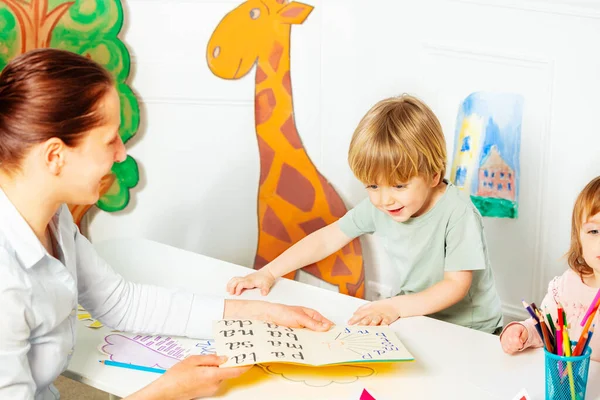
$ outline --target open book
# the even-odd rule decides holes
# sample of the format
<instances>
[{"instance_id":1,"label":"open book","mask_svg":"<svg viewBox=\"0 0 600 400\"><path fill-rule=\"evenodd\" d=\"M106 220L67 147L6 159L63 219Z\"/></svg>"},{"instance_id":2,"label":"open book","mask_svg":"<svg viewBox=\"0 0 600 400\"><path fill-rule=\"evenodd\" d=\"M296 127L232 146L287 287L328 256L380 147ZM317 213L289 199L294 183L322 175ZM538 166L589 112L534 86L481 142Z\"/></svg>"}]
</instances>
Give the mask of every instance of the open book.
<instances>
[{"instance_id":1,"label":"open book","mask_svg":"<svg viewBox=\"0 0 600 400\"><path fill-rule=\"evenodd\" d=\"M386 326L350 326L346 327L335 326L326 332L317 332L306 329L293 329L266 322L251 320L239 320L227 319L213 322L213 331L214 345L218 355L225 355L229 359L220 367L231 367L263 363L283 362L317 366L352 363L413 361L413 357L405 348L392 330Z\"/></svg>"}]
</instances>

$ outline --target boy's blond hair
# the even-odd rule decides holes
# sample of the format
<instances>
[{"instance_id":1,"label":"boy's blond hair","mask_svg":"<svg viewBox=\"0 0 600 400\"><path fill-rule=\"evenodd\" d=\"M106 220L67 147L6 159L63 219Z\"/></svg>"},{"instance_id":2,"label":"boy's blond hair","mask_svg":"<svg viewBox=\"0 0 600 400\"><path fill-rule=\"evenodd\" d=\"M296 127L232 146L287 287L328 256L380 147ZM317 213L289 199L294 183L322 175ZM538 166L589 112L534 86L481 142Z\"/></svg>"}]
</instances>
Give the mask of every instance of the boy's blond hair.
<instances>
[{"instance_id":1,"label":"boy's blond hair","mask_svg":"<svg viewBox=\"0 0 600 400\"><path fill-rule=\"evenodd\" d=\"M417 175L430 180L439 173L441 182L446 172L446 144L440 123L430 108L417 98L407 95L403 95L382 100L373 106L360 121L353 135L349 148L348 161L355 176L363 183L393 186L400 183L405 183Z\"/></svg>"},{"instance_id":2,"label":"boy's blond hair","mask_svg":"<svg viewBox=\"0 0 600 400\"><path fill-rule=\"evenodd\" d=\"M571 268L580 275L583 282L583 275L592 275L595 271L588 265L583 257L583 253L580 235L581 228L584 223L600 211L600 175L588 183L576 199L572 215L572 223L570 248L567 254L568 263Z\"/></svg>"}]
</instances>

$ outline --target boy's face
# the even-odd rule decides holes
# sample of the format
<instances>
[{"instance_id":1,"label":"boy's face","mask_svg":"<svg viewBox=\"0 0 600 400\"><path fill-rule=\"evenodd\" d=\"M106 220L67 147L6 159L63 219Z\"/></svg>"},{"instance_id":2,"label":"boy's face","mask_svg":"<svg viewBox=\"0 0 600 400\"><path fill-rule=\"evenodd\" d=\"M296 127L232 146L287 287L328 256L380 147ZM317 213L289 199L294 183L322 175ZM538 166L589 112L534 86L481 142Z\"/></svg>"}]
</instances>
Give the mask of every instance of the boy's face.
<instances>
[{"instance_id":1,"label":"boy's face","mask_svg":"<svg viewBox=\"0 0 600 400\"><path fill-rule=\"evenodd\" d=\"M433 179L427 179L419 176L411 179L407 182L392 186L383 186L373 183L365 184L371 203L380 210L386 213L397 222L405 222L412 217L416 217L422 215L431 209L437 200L436 191L437 185L439 181L439 175L435 175Z\"/></svg>"},{"instance_id":2,"label":"boy's face","mask_svg":"<svg viewBox=\"0 0 600 400\"><path fill-rule=\"evenodd\" d=\"M589 218L584 222L580 231L580 238L582 249L583 257L588 266L590 266L595 271L596 277L600 272L600 213L597 214Z\"/></svg>"}]
</instances>

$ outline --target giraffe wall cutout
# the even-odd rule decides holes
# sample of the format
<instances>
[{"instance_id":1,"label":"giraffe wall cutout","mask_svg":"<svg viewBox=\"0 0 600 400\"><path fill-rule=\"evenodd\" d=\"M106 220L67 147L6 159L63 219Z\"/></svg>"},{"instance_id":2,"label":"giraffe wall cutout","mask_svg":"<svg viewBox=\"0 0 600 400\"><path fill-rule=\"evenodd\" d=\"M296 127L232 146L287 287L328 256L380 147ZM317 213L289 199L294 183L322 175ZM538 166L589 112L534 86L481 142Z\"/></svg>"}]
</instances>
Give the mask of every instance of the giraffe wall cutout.
<instances>
[{"instance_id":1,"label":"giraffe wall cutout","mask_svg":"<svg viewBox=\"0 0 600 400\"><path fill-rule=\"evenodd\" d=\"M211 72L222 79L240 79L250 72L256 63L255 82L255 125L260 155L260 173L258 205L259 228L258 245L254 268L259 269L275 258L293 244L314 231L339 219L347 210L339 195L316 168L305 151L297 131L294 119L290 70L290 40L291 24L302 24L314 7L299 2L282 0L248 0L227 14L221 21L213 33L207 47L207 60ZM364 297L364 271L360 241L356 238L344 248L318 263L305 267L305 271L339 287L340 292L358 297Z\"/></svg>"}]
</instances>

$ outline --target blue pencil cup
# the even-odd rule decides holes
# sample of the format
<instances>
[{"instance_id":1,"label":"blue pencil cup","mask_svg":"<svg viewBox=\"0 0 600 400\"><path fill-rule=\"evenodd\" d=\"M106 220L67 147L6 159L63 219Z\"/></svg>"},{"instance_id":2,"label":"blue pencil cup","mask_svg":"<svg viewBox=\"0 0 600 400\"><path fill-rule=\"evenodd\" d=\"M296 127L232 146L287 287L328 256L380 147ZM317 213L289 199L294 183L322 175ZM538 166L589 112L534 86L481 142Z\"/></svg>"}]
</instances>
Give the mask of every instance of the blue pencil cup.
<instances>
[{"instance_id":1,"label":"blue pencil cup","mask_svg":"<svg viewBox=\"0 0 600 400\"><path fill-rule=\"evenodd\" d=\"M549 352L544 349L545 357L545 400L584 400L585 398L591 354L591 348L588 347L581 356L571 357L559 356Z\"/></svg>"}]
</instances>

